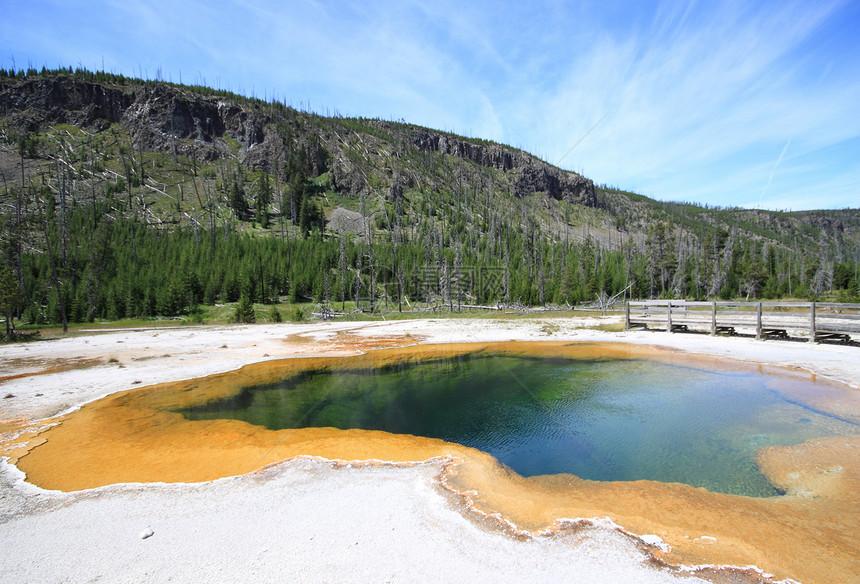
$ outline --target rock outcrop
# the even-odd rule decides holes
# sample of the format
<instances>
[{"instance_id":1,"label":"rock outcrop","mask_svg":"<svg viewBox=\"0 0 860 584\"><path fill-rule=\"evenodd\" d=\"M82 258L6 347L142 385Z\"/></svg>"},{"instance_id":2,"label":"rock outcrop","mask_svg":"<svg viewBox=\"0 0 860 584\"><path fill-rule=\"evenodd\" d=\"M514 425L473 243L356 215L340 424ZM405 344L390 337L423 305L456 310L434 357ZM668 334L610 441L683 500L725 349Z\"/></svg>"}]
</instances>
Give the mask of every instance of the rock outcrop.
<instances>
[{"instance_id":1,"label":"rock outcrop","mask_svg":"<svg viewBox=\"0 0 860 584\"><path fill-rule=\"evenodd\" d=\"M54 78L39 78L21 83L15 86L5 86L0 89L0 111L21 131L35 131L47 124L58 124L65 123L88 128L100 129L107 125L121 121L124 113L131 105L135 98L132 92L64 77Z\"/></svg>"},{"instance_id":2,"label":"rock outcrop","mask_svg":"<svg viewBox=\"0 0 860 584\"><path fill-rule=\"evenodd\" d=\"M36 131L50 125L66 123L99 132L114 124L122 124L130 133L135 146L145 150L176 153L205 161L234 155L244 165L272 172L274 163L283 168L289 158L298 156L311 176L329 172L332 187L342 194L352 195L369 190L369 181L384 189L390 202L396 200L415 184L428 183L426 177L412 176L410 169L392 167L389 161L402 156L407 149L417 149L459 158L504 173L511 193L520 198L539 192L557 200L597 207L593 182L579 175L554 167L523 151L498 144L468 139L407 125L372 121L395 139L389 141L366 134L360 141L367 163L357 163L345 153L343 138L331 135L325 126L295 112L270 116L268 107L256 102L243 102L220 96L207 96L184 88L162 83L105 84L69 76L36 76L20 82L0 84L0 111L17 131ZM341 133L349 136L352 130L340 128ZM242 146L236 153L235 142Z\"/></svg>"},{"instance_id":3,"label":"rock outcrop","mask_svg":"<svg viewBox=\"0 0 860 584\"><path fill-rule=\"evenodd\" d=\"M483 145L470 142L440 133L435 133L425 130L419 132L412 136L412 144L422 150L428 150L466 159L482 166L504 171L509 171L526 163L526 159L532 157L510 148L494 144Z\"/></svg>"},{"instance_id":4,"label":"rock outcrop","mask_svg":"<svg viewBox=\"0 0 860 584\"><path fill-rule=\"evenodd\" d=\"M597 204L593 182L575 173L563 171L545 164L539 165L531 164L520 169L514 184L514 194L518 197L523 197L537 192L541 192L555 199L596 208Z\"/></svg>"},{"instance_id":5,"label":"rock outcrop","mask_svg":"<svg viewBox=\"0 0 860 584\"><path fill-rule=\"evenodd\" d=\"M363 234L366 228L366 220L360 213L348 210L342 207L337 207L331 214L328 221L328 227L334 231L340 233Z\"/></svg>"},{"instance_id":6,"label":"rock outcrop","mask_svg":"<svg viewBox=\"0 0 860 584\"><path fill-rule=\"evenodd\" d=\"M541 192L554 199L594 207L598 205L592 181L576 173L562 170L546 163L527 153L505 146L489 143L476 143L439 133L423 130L412 135L411 144L419 149L442 153L472 161L478 165L515 174L513 194L518 197L524 197L534 193Z\"/></svg>"},{"instance_id":7,"label":"rock outcrop","mask_svg":"<svg viewBox=\"0 0 860 584\"><path fill-rule=\"evenodd\" d=\"M227 99L200 96L160 83L122 87L115 87L61 76L56 78L40 77L0 89L0 109L20 130L35 131L47 125L66 123L100 132L112 123L121 123L145 141L142 147L162 152L173 148L176 140L189 140L204 146L215 146L217 139L227 135L237 141L247 150L265 141L265 126L271 121L254 112L248 112ZM218 156L218 152L206 157Z\"/></svg>"}]
</instances>

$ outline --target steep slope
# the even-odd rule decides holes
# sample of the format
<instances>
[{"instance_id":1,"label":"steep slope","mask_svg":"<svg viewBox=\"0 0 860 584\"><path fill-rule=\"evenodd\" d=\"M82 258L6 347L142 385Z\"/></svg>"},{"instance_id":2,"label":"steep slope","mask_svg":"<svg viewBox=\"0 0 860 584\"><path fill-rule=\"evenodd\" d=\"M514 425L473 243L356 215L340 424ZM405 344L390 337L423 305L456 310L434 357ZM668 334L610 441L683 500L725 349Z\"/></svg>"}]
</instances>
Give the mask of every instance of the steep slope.
<instances>
[{"instance_id":1,"label":"steep slope","mask_svg":"<svg viewBox=\"0 0 860 584\"><path fill-rule=\"evenodd\" d=\"M594 224L596 235L608 243L613 226L644 236L655 221L672 222L695 233L705 226L727 230L740 230L744 236L757 236L786 246L799 237L803 246L818 246L822 229L827 242L849 248L860 242L857 213L852 211L800 212L793 213L736 209L710 209L688 204L659 202L631 193L603 188L596 193L593 182L577 174L559 169L521 150L485 141L464 138L403 123L361 119L329 118L295 110L278 103L268 103L203 88L190 88L105 75L80 72L76 75L61 74L27 75L22 82L4 83L0 92L0 110L11 134L18 135L64 124L97 133L118 126L125 130L137 151L165 153L203 163L221 160L234 161L245 167L274 174L302 151L309 174L316 177L326 173L331 191L356 200L360 194L393 193L414 188L436 190L477 189L490 179L494 189L520 200L538 194L552 200L605 211L609 213L573 213L573 222L566 227ZM454 172L439 177L440 158L457 167ZM546 201L537 203L548 209Z\"/></svg>"},{"instance_id":2,"label":"steep slope","mask_svg":"<svg viewBox=\"0 0 860 584\"><path fill-rule=\"evenodd\" d=\"M243 294L260 303L285 294L293 299L389 301L399 306L418 297L436 307L464 302L574 303L625 290L636 296L731 297L828 294L857 295L857 259L860 254L860 214L855 210L786 213L659 202L637 194L596 186L584 176L557 168L519 149L399 122L324 116L203 87L184 87L91 71L0 72L0 171L4 184L0 244L5 262L18 281L17 315L29 307L31 320L56 318L65 303L78 319L104 315L171 314L190 310L198 302L233 301ZM166 253L185 275L165 277L160 271ZM215 271L196 268L196 262L218 260ZM497 269L495 280L483 272Z\"/></svg>"}]
</instances>

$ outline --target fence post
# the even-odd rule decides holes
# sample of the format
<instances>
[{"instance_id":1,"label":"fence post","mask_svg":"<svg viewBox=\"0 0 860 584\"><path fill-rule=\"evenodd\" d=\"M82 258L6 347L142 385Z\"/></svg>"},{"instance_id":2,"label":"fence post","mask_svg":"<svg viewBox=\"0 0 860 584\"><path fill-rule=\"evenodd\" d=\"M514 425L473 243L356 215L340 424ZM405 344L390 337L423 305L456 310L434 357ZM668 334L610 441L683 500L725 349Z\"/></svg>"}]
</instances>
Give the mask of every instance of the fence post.
<instances>
[{"instance_id":1,"label":"fence post","mask_svg":"<svg viewBox=\"0 0 860 584\"><path fill-rule=\"evenodd\" d=\"M756 338L760 340L762 337L762 303L758 301L756 308Z\"/></svg>"},{"instance_id":2,"label":"fence post","mask_svg":"<svg viewBox=\"0 0 860 584\"><path fill-rule=\"evenodd\" d=\"M629 330L630 328L630 301L625 302L625 330Z\"/></svg>"},{"instance_id":3,"label":"fence post","mask_svg":"<svg viewBox=\"0 0 860 584\"><path fill-rule=\"evenodd\" d=\"M716 311L717 305L716 300L712 301L711 320L711 335L714 336L716 335Z\"/></svg>"},{"instance_id":4,"label":"fence post","mask_svg":"<svg viewBox=\"0 0 860 584\"><path fill-rule=\"evenodd\" d=\"M815 343L816 341L816 301L812 301L810 307L810 342Z\"/></svg>"},{"instance_id":5,"label":"fence post","mask_svg":"<svg viewBox=\"0 0 860 584\"><path fill-rule=\"evenodd\" d=\"M667 303L667 331L671 333L673 332L672 325L672 308L671 299Z\"/></svg>"}]
</instances>

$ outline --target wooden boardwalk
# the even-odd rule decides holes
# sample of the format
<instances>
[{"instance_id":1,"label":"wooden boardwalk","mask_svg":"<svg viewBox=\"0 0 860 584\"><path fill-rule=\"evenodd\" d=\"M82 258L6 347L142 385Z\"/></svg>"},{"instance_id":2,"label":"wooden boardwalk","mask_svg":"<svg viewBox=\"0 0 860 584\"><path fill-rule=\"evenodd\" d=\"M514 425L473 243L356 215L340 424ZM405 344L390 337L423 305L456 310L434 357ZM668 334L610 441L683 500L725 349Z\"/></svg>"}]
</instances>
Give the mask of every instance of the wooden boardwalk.
<instances>
[{"instance_id":1,"label":"wooden boardwalk","mask_svg":"<svg viewBox=\"0 0 860 584\"><path fill-rule=\"evenodd\" d=\"M860 304L801 302L690 302L682 300L654 300L625 303L625 327L661 330L675 332L698 330L715 334L754 334L757 339L771 338L784 339L804 337L813 342L824 341L850 342L853 338L860 341Z\"/></svg>"}]
</instances>

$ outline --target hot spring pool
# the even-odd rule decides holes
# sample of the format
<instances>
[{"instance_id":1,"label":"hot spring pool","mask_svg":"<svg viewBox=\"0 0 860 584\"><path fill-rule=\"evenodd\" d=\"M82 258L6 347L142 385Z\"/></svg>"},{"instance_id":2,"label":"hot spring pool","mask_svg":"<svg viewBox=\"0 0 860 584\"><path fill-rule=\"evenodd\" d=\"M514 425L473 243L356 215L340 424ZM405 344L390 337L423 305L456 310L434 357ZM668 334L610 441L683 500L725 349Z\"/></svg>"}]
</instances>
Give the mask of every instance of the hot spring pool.
<instances>
[{"instance_id":1,"label":"hot spring pool","mask_svg":"<svg viewBox=\"0 0 860 584\"><path fill-rule=\"evenodd\" d=\"M359 428L443 439L483 450L523 476L569 473L591 480L614 481L650 480L685 483L718 492L763 497L780 494L759 472L754 461L755 453L764 446L797 444L812 438L859 433L857 424L803 405L795 397L818 390L814 381L736 371L715 371L645 359L581 359L516 356L479 353L360 369L333 366L292 375L276 383L247 387L231 398L179 410L189 420L234 418L272 429L311 427Z\"/></svg>"}]
</instances>

